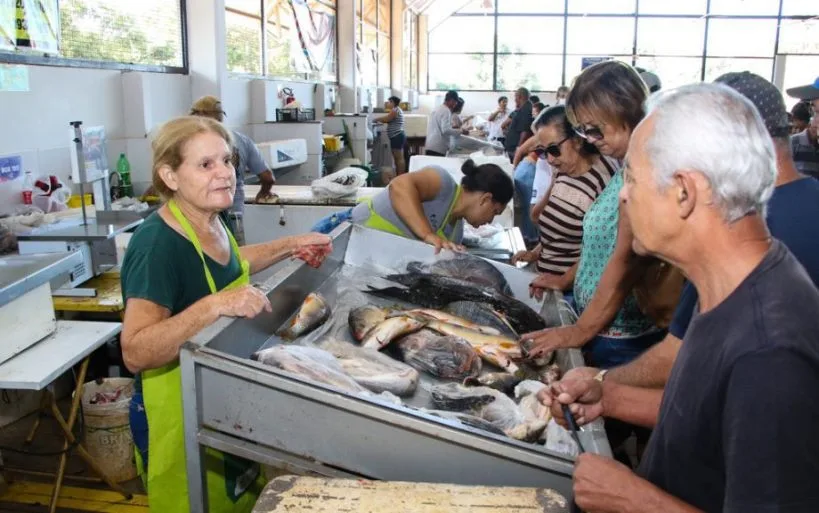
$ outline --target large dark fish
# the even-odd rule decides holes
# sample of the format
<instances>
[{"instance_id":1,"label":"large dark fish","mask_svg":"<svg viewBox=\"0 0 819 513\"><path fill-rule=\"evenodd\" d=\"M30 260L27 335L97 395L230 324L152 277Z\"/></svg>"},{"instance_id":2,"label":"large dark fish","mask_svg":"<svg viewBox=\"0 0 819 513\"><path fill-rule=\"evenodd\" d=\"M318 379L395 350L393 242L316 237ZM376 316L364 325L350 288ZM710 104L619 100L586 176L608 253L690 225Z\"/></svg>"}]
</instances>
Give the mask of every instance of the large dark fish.
<instances>
[{"instance_id":1,"label":"large dark fish","mask_svg":"<svg viewBox=\"0 0 819 513\"><path fill-rule=\"evenodd\" d=\"M464 425L482 430L499 435L506 435L503 431L499 429L489 422L470 414L461 412L454 412L439 410L428 410L426 413L446 419L455 420Z\"/></svg>"},{"instance_id":2,"label":"large dark fish","mask_svg":"<svg viewBox=\"0 0 819 513\"><path fill-rule=\"evenodd\" d=\"M405 363L418 370L427 372L434 376L445 379L463 379L478 375L481 371L482 365L481 358L468 342L453 336L443 336L431 330L423 329L415 333L407 335L396 341L395 345L401 357Z\"/></svg>"},{"instance_id":3,"label":"large dark fish","mask_svg":"<svg viewBox=\"0 0 819 513\"><path fill-rule=\"evenodd\" d=\"M503 315L499 313L489 304L470 301L457 301L447 305L445 311L453 315L460 317L478 325L490 327L498 331L503 335L517 340L519 336L510 325L508 320Z\"/></svg>"},{"instance_id":4,"label":"large dark fish","mask_svg":"<svg viewBox=\"0 0 819 513\"><path fill-rule=\"evenodd\" d=\"M437 408L449 411L463 412L480 410L481 408L494 401L498 396L497 391L484 387L466 387L457 383L448 383L435 386L431 388L431 396L433 405Z\"/></svg>"},{"instance_id":5,"label":"large dark fish","mask_svg":"<svg viewBox=\"0 0 819 513\"><path fill-rule=\"evenodd\" d=\"M407 273L386 276L387 280L402 284L407 288L394 287L378 288L370 287L366 292L383 298L396 299L428 308L441 309L451 303L462 300L488 303L505 316L516 333L525 333L541 330L547 327L540 315L524 303L512 297L500 293L490 288L482 287L460 279L431 274Z\"/></svg>"},{"instance_id":6,"label":"large dark fish","mask_svg":"<svg viewBox=\"0 0 819 513\"><path fill-rule=\"evenodd\" d=\"M486 287L492 288L498 292L509 296L513 296L512 290L502 273L495 267L484 259L465 253L456 253L450 258L437 260L431 263L411 262L406 267L407 271L421 273L441 275L468 281Z\"/></svg>"}]
</instances>

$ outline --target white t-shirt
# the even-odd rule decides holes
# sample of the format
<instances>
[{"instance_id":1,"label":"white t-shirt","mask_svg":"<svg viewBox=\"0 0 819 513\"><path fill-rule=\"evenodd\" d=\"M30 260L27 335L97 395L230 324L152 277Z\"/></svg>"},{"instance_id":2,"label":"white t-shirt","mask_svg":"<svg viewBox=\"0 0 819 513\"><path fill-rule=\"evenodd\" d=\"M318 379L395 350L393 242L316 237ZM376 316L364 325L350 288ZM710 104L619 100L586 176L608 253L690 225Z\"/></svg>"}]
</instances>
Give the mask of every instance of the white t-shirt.
<instances>
[{"instance_id":1,"label":"white t-shirt","mask_svg":"<svg viewBox=\"0 0 819 513\"><path fill-rule=\"evenodd\" d=\"M531 205L536 205L548 191L552 181L553 175L553 170L546 160L539 158L536 164L536 168L531 199Z\"/></svg>"}]
</instances>

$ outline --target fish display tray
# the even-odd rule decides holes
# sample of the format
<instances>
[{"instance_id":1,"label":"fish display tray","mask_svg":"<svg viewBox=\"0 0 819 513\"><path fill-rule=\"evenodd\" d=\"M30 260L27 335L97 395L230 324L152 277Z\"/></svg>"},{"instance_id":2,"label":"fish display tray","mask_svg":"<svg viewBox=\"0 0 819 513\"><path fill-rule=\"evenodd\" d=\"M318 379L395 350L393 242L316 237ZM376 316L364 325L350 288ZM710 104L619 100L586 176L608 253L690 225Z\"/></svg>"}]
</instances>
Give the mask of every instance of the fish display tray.
<instances>
[{"instance_id":1,"label":"fish display tray","mask_svg":"<svg viewBox=\"0 0 819 513\"><path fill-rule=\"evenodd\" d=\"M324 476L417 482L435 482L472 485L549 487L570 498L573 462L570 457L547 450L544 446L522 442L430 415L418 409L428 406L428 385L437 381L423 372L417 393L400 406L343 392L249 359L256 350L283 342L272 334L293 315L309 292L320 291L331 304L360 306L359 301L385 306L394 303L359 293L365 283L379 286L382 275L403 271L408 261L434 259L431 246L377 231L344 224L333 232L334 252L317 271L297 261L288 264L261 286L274 309L253 319L221 319L184 345L180 356L189 486L192 511L205 511L202 457L205 446L270 465ZM539 311L549 327L573 323L573 314L557 293L547 295L542 305L528 298L529 273L509 266L490 261L505 277L516 297ZM581 429L580 437L586 451L611 455L601 420ZM308 338L346 335L346 310L338 307L336 314ZM564 371L584 364L578 350L560 350L556 361Z\"/></svg>"}]
</instances>

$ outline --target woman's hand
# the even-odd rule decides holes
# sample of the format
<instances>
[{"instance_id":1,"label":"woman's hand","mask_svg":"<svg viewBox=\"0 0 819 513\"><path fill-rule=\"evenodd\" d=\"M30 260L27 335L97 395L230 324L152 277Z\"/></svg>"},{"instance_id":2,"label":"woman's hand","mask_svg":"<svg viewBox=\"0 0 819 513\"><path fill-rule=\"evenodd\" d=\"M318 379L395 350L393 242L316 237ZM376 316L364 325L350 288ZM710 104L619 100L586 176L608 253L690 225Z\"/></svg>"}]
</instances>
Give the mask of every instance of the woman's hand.
<instances>
[{"instance_id":1,"label":"woman's hand","mask_svg":"<svg viewBox=\"0 0 819 513\"><path fill-rule=\"evenodd\" d=\"M524 262L529 263L536 261L538 258L538 253L533 250L529 251L525 250L521 250L511 257L511 264L515 265L520 262ZM532 297L531 292L530 293L530 297ZM530 288L531 291L531 285Z\"/></svg>"},{"instance_id":2,"label":"woman's hand","mask_svg":"<svg viewBox=\"0 0 819 513\"><path fill-rule=\"evenodd\" d=\"M257 288L250 285L246 285L239 288L219 292L211 296L215 303L216 313L220 316L252 318L256 316L263 311L271 312L272 308L270 303L265 294Z\"/></svg>"},{"instance_id":3,"label":"woman's hand","mask_svg":"<svg viewBox=\"0 0 819 513\"><path fill-rule=\"evenodd\" d=\"M539 301L543 299L544 292L547 290L554 290L563 291L566 287L567 289L563 274L561 276L543 273L539 275L530 283L529 288L530 297L533 297Z\"/></svg>"},{"instance_id":4,"label":"woman's hand","mask_svg":"<svg viewBox=\"0 0 819 513\"><path fill-rule=\"evenodd\" d=\"M314 268L320 267L324 260L333 250L332 243L332 239L327 235L315 233L311 233L303 235L295 236L293 239L294 248L292 254L293 257L304 261L310 266Z\"/></svg>"},{"instance_id":5,"label":"woman's hand","mask_svg":"<svg viewBox=\"0 0 819 513\"><path fill-rule=\"evenodd\" d=\"M445 249L457 252L465 252L465 247L448 240L434 233L431 233L422 239L426 243L435 247L435 255L439 254L442 249Z\"/></svg>"}]
</instances>

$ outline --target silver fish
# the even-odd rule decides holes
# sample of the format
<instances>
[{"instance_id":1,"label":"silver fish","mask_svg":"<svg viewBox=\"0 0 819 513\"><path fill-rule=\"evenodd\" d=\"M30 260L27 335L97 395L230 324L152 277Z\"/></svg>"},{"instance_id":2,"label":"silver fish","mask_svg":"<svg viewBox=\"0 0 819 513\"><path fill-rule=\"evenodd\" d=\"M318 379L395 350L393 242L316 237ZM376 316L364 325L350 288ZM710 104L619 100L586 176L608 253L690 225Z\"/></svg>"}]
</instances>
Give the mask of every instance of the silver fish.
<instances>
[{"instance_id":1,"label":"silver fish","mask_svg":"<svg viewBox=\"0 0 819 513\"><path fill-rule=\"evenodd\" d=\"M493 345L483 345L475 348L476 352L486 361L502 369L508 373L517 376L522 376L522 371L510 358L507 353L498 347Z\"/></svg>"},{"instance_id":2,"label":"silver fish","mask_svg":"<svg viewBox=\"0 0 819 513\"><path fill-rule=\"evenodd\" d=\"M493 328L503 335L517 340L519 336L504 315L496 311L490 304L472 301L457 301L447 305L445 311L479 325Z\"/></svg>"},{"instance_id":3,"label":"silver fish","mask_svg":"<svg viewBox=\"0 0 819 513\"><path fill-rule=\"evenodd\" d=\"M497 336L501 335L501 332L493 327L480 325L458 316L443 311L431 309L412 309L396 315L406 315L416 317L429 318L427 319L436 320L482 333Z\"/></svg>"},{"instance_id":4,"label":"silver fish","mask_svg":"<svg viewBox=\"0 0 819 513\"><path fill-rule=\"evenodd\" d=\"M371 305L367 305L350 310L348 317L348 322L351 333L353 337L356 341L361 342L373 328L382 322L387 318L387 310Z\"/></svg>"},{"instance_id":5,"label":"silver fish","mask_svg":"<svg viewBox=\"0 0 819 513\"><path fill-rule=\"evenodd\" d=\"M415 392L419 379L418 371L406 364L395 360L380 352L356 346L344 341L334 339L330 339L320 344L321 348L328 351L336 357L344 371L359 384L375 393L388 392L400 397L411 395Z\"/></svg>"},{"instance_id":6,"label":"silver fish","mask_svg":"<svg viewBox=\"0 0 819 513\"><path fill-rule=\"evenodd\" d=\"M310 293L303 302L298 312L292 319L287 328L280 333L281 338L291 340L297 338L311 331L325 322L330 316L331 310L325 298L317 293Z\"/></svg>"},{"instance_id":7,"label":"silver fish","mask_svg":"<svg viewBox=\"0 0 819 513\"><path fill-rule=\"evenodd\" d=\"M509 358L518 359L522 357L520 346L516 340L506 337L495 335L489 335L458 326L435 320L427 322L427 327L441 333L460 337L467 341L475 348L483 346L492 346L506 354Z\"/></svg>"},{"instance_id":8,"label":"silver fish","mask_svg":"<svg viewBox=\"0 0 819 513\"><path fill-rule=\"evenodd\" d=\"M468 386L485 386L506 393L510 393L521 381L521 377L505 372L488 372L475 377L471 377L464 380L464 384Z\"/></svg>"},{"instance_id":9,"label":"silver fish","mask_svg":"<svg viewBox=\"0 0 819 513\"><path fill-rule=\"evenodd\" d=\"M367 392L367 390L346 374L338 361L331 353L317 348L286 344L288 345L278 345L255 353L251 358L265 364L278 368L308 380L334 386L342 390L354 393Z\"/></svg>"},{"instance_id":10,"label":"silver fish","mask_svg":"<svg viewBox=\"0 0 819 513\"><path fill-rule=\"evenodd\" d=\"M370 349L380 350L387 345L393 340L399 337L419 330L425 326L425 322L411 317L401 316L387 319L372 329L362 343L362 347Z\"/></svg>"}]
</instances>

